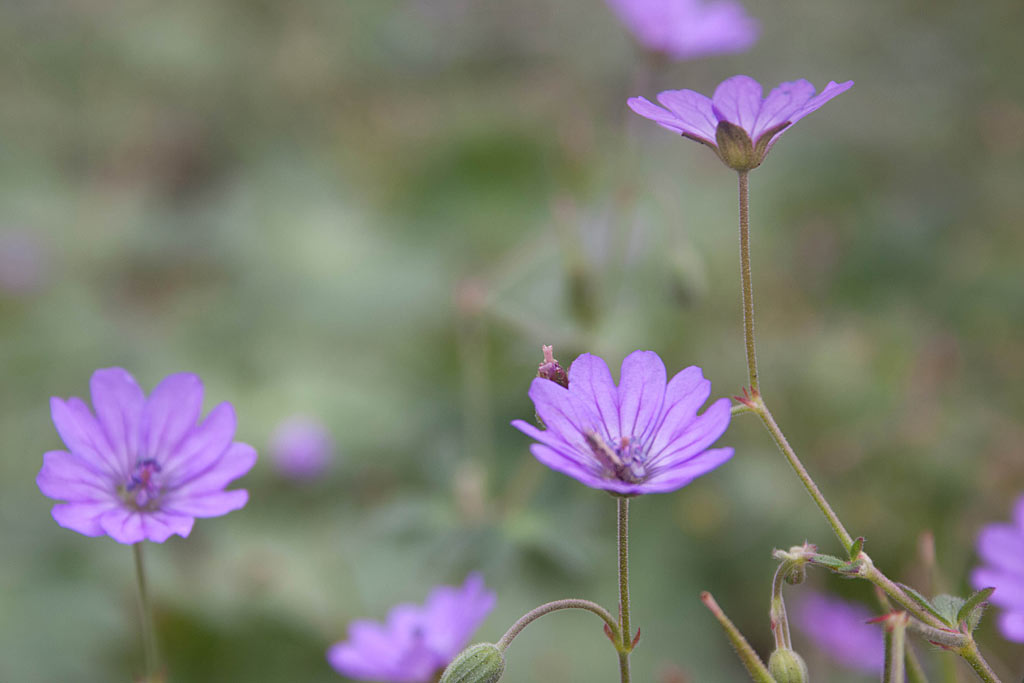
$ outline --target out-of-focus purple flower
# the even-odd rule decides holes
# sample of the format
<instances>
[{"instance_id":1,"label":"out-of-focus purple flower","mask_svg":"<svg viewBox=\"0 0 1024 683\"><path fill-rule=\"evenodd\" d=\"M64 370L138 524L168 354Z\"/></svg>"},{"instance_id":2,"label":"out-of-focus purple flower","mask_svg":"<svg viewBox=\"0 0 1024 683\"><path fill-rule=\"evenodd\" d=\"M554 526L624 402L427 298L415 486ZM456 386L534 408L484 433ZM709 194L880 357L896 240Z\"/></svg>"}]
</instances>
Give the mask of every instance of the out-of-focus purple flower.
<instances>
[{"instance_id":1,"label":"out-of-focus purple flower","mask_svg":"<svg viewBox=\"0 0 1024 683\"><path fill-rule=\"evenodd\" d=\"M275 428L270 440L271 453L277 470L287 477L298 479L312 479L323 473L330 463L334 450L333 440L329 432L320 421L307 416L293 416L283 421Z\"/></svg>"},{"instance_id":2,"label":"out-of-focus purple flower","mask_svg":"<svg viewBox=\"0 0 1024 683\"><path fill-rule=\"evenodd\" d=\"M881 671L884 664L884 637L881 629L866 622L876 616L864 606L837 598L813 592L808 592L795 601L791 609L794 625L822 650L840 664L848 668L875 674Z\"/></svg>"},{"instance_id":3,"label":"out-of-focus purple flower","mask_svg":"<svg viewBox=\"0 0 1024 683\"><path fill-rule=\"evenodd\" d=\"M727 461L733 455L733 448L707 449L725 432L730 420L730 399L719 399L700 415L696 412L710 396L710 384L696 365L685 369L666 382L666 368L657 354L651 351L635 351L622 362L620 384L616 387L604 359L588 354L580 355L570 367L568 389L544 378L534 378L528 393L546 430L541 430L519 419L511 424L540 443L531 444L531 453L544 464L591 487L623 494L663 493L676 490Z\"/></svg>"},{"instance_id":4,"label":"out-of-focus purple flower","mask_svg":"<svg viewBox=\"0 0 1024 683\"><path fill-rule=\"evenodd\" d=\"M985 564L975 569L971 576L972 585L977 589L992 587L996 588L990 599L992 603L1003 608L998 620L999 628L1006 639L1015 642L1024 642L1024 495L1016 501L1013 510L1013 524L992 524L982 528L977 540L978 553Z\"/></svg>"},{"instance_id":5,"label":"out-of-focus purple flower","mask_svg":"<svg viewBox=\"0 0 1024 683\"><path fill-rule=\"evenodd\" d=\"M49 253L45 243L35 234L27 230L0 231L0 292L18 296L33 292L41 288L48 278L49 265Z\"/></svg>"},{"instance_id":6,"label":"out-of-focus purple flower","mask_svg":"<svg viewBox=\"0 0 1024 683\"><path fill-rule=\"evenodd\" d=\"M195 518L220 516L247 504L247 490L224 490L229 483L250 471L258 455L250 445L233 441L237 419L230 403L218 404L200 424L204 386L196 375L185 373L170 375L158 384L148 399L129 372L117 367L97 370L92 376L90 386L95 417L81 398L51 398L52 421L69 451L51 451L44 454L44 464L36 480L44 496L68 502L55 505L51 512L58 524L88 536L108 535L119 543L130 544L145 540L163 542L173 534L188 537Z\"/></svg>"},{"instance_id":7,"label":"out-of-focus purple flower","mask_svg":"<svg viewBox=\"0 0 1024 683\"><path fill-rule=\"evenodd\" d=\"M657 123L667 129L711 147L729 168L744 171L757 167L780 135L794 123L822 106L831 99L852 87L853 81L841 83L831 82L817 96L813 84L804 79L782 83L762 99L762 85L748 76L737 75L722 82L716 89L712 99L688 89L662 91L657 97L662 108L641 97L630 98L627 103L634 112Z\"/></svg>"},{"instance_id":8,"label":"out-of-focus purple flower","mask_svg":"<svg viewBox=\"0 0 1024 683\"><path fill-rule=\"evenodd\" d=\"M486 588L481 574L471 573L461 587L441 586L434 588L423 605L401 604L390 610L386 624L362 619L349 624L349 639L335 644L328 650L327 658L332 667L345 676L362 680L383 681L387 683L425 683L434 679L469 642L470 638L496 604L496 595Z\"/></svg>"},{"instance_id":9,"label":"out-of-focus purple flower","mask_svg":"<svg viewBox=\"0 0 1024 683\"><path fill-rule=\"evenodd\" d=\"M710 55L744 51L755 43L759 33L759 23L747 14L743 6L734 0L618 0L606 0L611 8L645 48L677 60L692 59Z\"/></svg>"}]
</instances>

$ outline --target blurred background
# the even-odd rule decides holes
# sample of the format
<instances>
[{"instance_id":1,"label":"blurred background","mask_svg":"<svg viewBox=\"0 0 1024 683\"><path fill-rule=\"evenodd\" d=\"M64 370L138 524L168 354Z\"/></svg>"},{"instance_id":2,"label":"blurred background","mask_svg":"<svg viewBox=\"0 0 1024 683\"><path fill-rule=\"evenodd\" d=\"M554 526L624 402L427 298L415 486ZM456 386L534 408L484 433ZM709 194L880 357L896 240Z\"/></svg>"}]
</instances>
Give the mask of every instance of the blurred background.
<instances>
[{"instance_id":1,"label":"blurred background","mask_svg":"<svg viewBox=\"0 0 1024 683\"><path fill-rule=\"evenodd\" d=\"M475 639L495 640L521 614L544 601L572 596L616 604L613 500L537 464L509 420L533 416L526 391L546 343L566 365L583 350L602 354L614 369L632 349L656 349L672 372L699 363L718 397L737 394L745 380L739 306L735 176L708 151L626 111L626 97L685 86L709 94L723 78L745 72L770 87L785 79L856 80L856 86L790 130L751 179L754 272L763 390L778 420L848 527L887 573L929 592L966 592L976 533L987 522L1005 520L1024 485L1024 286L1024 84L1019 69L1024 10L1019 0L748 3L763 32L749 53L680 62L650 61L602 0L414 0L12 1L0 4L0 672L2 682L122 681L141 670L131 552L107 538L87 538L56 526L34 481L44 451L61 448L46 403L50 396L85 396L95 368L123 365L149 390L169 372L193 371L205 380L208 407L231 400L240 416L238 438L260 449L246 509L198 523L191 537L148 548L152 593L172 681L336 681L323 653L356 617L383 619L396 601L421 601L432 586L481 570L499 603ZM697 593L709 589L759 651L767 655L771 549L810 541L838 555L838 543L755 417L738 417L720 443L737 447L733 461L677 493L639 498L632 506L633 621L644 633L633 659L637 681L737 681L745 676ZM615 681L616 659L592 615L561 613L532 625L510 649L506 681ZM321 453L296 465L274 460L286 422L316 426ZM996 667L1014 681L1024 673L1024 656L987 619L978 637ZM829 592L874 608L868 586L813 573L801 591ZM861 681L875 676L846 672L803 638L797 642L817 680ZM925 531L934 536L936 568L918 550ZM917 647L934 672L944 657Z\"/></svg>"}]
</instances>

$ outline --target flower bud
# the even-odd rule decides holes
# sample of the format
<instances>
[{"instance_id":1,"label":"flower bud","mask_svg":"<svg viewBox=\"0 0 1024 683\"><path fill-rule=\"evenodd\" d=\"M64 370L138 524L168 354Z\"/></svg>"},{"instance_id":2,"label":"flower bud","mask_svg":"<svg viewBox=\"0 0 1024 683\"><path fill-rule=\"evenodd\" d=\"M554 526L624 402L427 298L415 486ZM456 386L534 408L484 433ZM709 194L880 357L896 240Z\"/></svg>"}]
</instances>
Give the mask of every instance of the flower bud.
<instances>
[{"instance_id":1,"label":"flower bud","mask_svg":"<svg viewBox=\"0 0 1024 683\"><path fill-rule=\"evenodd\" d=\"M785 648L775 649L770 657L768 667L772 678L778 683L808 683L808 674L806 664L800 655L791 649Z\"/></svg>"},{"instance_id":2,"label":"flower bud","mask_svg":"<svg viewBox=\"0 0 1024 683\"><path fill-rule=\"evenodd\" d=\"M504 669L504 660L503 655L496 645L489 643L478 643L467 648L454 659L444 672L439 683L496 683L502 676Z\"/></svg>"},{"instance_id":3,"label":"flower bud","mask_svg":"<svg viewBox=\"0 0 1024 683\"><path fill-rule=\"evenodd\" d=\"M568 389L569 381L567 373L553 356L553 347L544 345L542 349L544 360L539 364L537 376L554 382Z\"/></svg>"}]
</instances>

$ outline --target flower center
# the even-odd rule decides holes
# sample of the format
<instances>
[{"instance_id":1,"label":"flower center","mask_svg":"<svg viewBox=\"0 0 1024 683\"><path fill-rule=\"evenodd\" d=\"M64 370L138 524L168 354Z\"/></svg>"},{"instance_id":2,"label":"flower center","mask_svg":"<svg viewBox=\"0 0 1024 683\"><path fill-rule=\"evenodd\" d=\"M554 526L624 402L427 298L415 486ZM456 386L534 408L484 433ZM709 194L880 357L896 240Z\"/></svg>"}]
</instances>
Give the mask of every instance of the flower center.
<instances>
[{"instance_id":1,"label":"flower center","mask_svg":"<svg viewBox=\"0 0 1024 683\"><path fill-rule=\"evenodd\" d=\"M629 437L622 437L617 445L609 444L594 431L590 431L583 434L587 444L594 456L602 466L607 477L616 478L629 483L638 483L644 480L648 474L644 463L645 455L643 448Z\"/></svg>"},{"instance_id":2,"label":"flower center","mask_svg":"<svg viewBox=\"0 0 1024 683\"><path fill-rule=\"evenodd\" d=\"M159 481L159 474L162 469L155 459L139 459L127 483L122 486L120 492L123 500L139 509L151 509L162 492L162 487Z\"/></svg>"}]
</instances>

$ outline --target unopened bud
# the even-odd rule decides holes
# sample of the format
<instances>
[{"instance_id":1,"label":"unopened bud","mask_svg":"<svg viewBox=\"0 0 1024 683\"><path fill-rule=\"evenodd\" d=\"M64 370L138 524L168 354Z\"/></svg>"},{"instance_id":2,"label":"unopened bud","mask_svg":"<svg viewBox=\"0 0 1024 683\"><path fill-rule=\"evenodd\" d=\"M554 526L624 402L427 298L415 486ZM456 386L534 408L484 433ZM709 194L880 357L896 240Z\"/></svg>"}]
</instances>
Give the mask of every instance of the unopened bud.
<instances>
[{"instance_id":1,"label":"unopened bud","mask_svg":"<svg viewBox=\"0 0 1024 683\"><path fill-rule=\"evenodd\" d=\"M792 649L781 648L775 650L770 657L768 668L773 679L778 683L808 683L808 673L806 665L802 657Z\"/></svg>"},{"instance_id":2,"label":"unopened bud","mask_svg":"<svg viewBox=\"0 0 1024 683\"><path fill-rule=\"evenodd\" d=\"M802 563L792 566L785 575L784 579L788 585L798 585L803 583L806 578L806 565Z\"/></svg>"},{"instance_id":3,"label":"unopened bud","mask_svg":"<svg viewBox=\"0 0 1024 683\"><path fill-rule=\"evenodd\" d=\"M496 645L489 643L478 643L467 648L452 661L443 673L439 683L496 683L502 676L504 669L504 660L503 655Z\"/></svg>"},{"instance_id":4,"label":"unopened bud","mask_svg":"<svg viewBox=\"0 0 1024 683\"><path fill-rule=\"evenodd\" d=\"M539 364L537 376L554 382L568 389L569 381L567 373L553 356L553 347L544 345L542 349L544 360Z\"/></svg>"}]
</instances>

